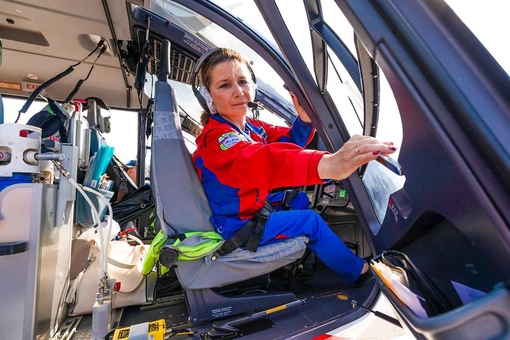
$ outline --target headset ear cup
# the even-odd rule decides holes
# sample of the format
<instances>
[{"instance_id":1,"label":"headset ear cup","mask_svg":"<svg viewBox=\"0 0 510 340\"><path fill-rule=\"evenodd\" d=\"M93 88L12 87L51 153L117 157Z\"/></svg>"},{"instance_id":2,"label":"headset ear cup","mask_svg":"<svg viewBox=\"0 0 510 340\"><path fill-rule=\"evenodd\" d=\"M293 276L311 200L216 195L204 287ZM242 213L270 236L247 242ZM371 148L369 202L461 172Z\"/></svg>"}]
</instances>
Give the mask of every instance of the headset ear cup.
<instances>
[{"instance_id":1,"label":"headset ear cup","mask_svg":"<svg viewBox=\"0 0 510 340\"><path fill-rule=\"evenodd\" d=\"M208 89L204 86L200 86L198 89L200 94L206 105L210 114L216 114L217 112L217 110L210 93L209 93Z\"/></svg>"},{"instance_id":2,"label":"headset ear cup","mask_svg":"<svg viewBox=\"0 0 510 340\"><path fill-rule=\"evenodd\" d=\"M193 69L192 74L191 82L192 90L199 103L205 112L211 113L207 105L205 98L201 95L199 91L198 76L199 71L203 64L206 59L212 54L221 49L219 48L212 48L201 56L197 61Z\"/></svg>"},{"instance_id":3,"label":"headset ear cup","mask_svg":"<svg viewBox=\"0 0 510 340\"><path fill-rule=\"evenodd\" d=\"M192 89L195 96L199 102L200 105L203 109L205 111L208 113L210 113L210 111L207 105L207 103L205 99L201 94L197 87L196 86L192 86Z\"/></svg>"}]
</instances>

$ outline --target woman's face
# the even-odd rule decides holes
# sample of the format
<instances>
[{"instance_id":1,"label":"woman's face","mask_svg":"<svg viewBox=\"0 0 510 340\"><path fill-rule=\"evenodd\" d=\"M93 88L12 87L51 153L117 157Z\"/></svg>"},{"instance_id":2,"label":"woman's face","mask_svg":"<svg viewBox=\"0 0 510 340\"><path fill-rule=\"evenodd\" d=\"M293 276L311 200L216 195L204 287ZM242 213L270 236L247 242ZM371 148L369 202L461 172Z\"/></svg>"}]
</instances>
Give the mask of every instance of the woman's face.
<instances>
[{"instance_id":1,"label":"woman's face","mask_svg":"<svg viewBox=\"0 0 510 340\"><path fill-rule=\"evenodd\" d=\"M209 91L218 112L223 116L227 118L244 117L249 111L247 103L253 100L254 91L254 87L250 73L246 65L237 61L227 61L218 64L213 67L210 72L210 86Z\"/></svg>"}]
</instances>

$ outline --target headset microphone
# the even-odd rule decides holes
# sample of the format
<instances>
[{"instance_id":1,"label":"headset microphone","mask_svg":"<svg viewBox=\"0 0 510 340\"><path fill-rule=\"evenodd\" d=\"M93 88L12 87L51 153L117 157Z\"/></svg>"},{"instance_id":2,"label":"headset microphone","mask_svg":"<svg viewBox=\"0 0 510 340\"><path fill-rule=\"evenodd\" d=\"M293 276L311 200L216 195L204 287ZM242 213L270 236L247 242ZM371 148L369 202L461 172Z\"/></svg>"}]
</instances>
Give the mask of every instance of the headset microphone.
<instances>
[{"instance_id":1,"label":"headset microphone","mask_svg":"<svg viewBox=\"0 0 510 340\"><path fill-rule=\"evenodd\" d=\"M247 105L252 111L253 119L258 119L260 115L259 112L259 110L264 109L263 106L262 106L255 102L248 102Z\"/></svg>"},{"instance_id":2,"label":"headset microphone","mask_svg":"<svg viewBox=\"0 0 510 340\"><path fill-rule=\"evenodd\" d=\"M247 103L248 107L249 107L253 109L260 109L263 107L260 107L257 103L253 102L249 102Z\"/></svg>"}]
</instances>

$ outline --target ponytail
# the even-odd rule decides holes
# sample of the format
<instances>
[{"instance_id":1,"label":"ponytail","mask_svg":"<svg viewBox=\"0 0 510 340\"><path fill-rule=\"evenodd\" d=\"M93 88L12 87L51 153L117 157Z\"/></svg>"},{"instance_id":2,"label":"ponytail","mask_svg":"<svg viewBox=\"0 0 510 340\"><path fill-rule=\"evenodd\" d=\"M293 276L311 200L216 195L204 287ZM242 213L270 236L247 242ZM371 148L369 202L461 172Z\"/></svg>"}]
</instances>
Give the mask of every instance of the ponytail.
<instances>
[{"instance_id":1,"label":"ponytail","mask_svg":"<svg viewBox=\"0 0 510 340\"><path fill-rule=\"evenodd\" d=\"M200 117L200 122L202 126L205 126L209 121L209 117L210 119L211 114L205 111L203 111Z\"/></svg>"},{"instance_id":2,"label":"ponytail","mask_svg":"<svg viewBox=\"0 0 510 340\"><path fill-rule=\"evenodd\" d=\"M209 119L211 115L205 111L203 111L200 117L200 122L201 126L197 124L192 128L190 132L194 137L198 137L201 132L202 132L203 128L209 121Z\"/></svg>"}]
</instances>

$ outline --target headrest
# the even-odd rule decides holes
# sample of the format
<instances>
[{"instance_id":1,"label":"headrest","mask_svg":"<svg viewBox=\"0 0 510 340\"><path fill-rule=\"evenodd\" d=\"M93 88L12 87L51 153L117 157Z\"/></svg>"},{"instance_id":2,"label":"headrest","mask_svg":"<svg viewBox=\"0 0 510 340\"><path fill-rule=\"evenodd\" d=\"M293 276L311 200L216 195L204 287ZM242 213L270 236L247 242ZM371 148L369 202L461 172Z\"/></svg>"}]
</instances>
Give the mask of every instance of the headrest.
<instances>
[{"instance_id":1,"label":"headrest","mask_svg":"<svg viewBox=\"0 0 510 340\"><path fill-rule=\"evenodd\" d=\"M41 138L46 138L53 135L58 132L60 132L60 138L61 142L67 143L67 133L66 129L65 124L68 118L66 113L61 106L57 104L54 100L48 99L49 108L39 112L32 116L26 124L34 126L41 128L42 132Z\"/></svg>"},{"instance_id":2,"label":"headrest","mask_svg":"<svg viewBox=\"0 0 510 340\"><path fill-rule=\"evenodd\" d=\"M46 138L53 135L58 132L60 128L63 123L53 112L48 110L44 110L39 112L35 114L28 120L27 124L41 128L42 132L42 138Z\"/></svg>"}]
</instances>

